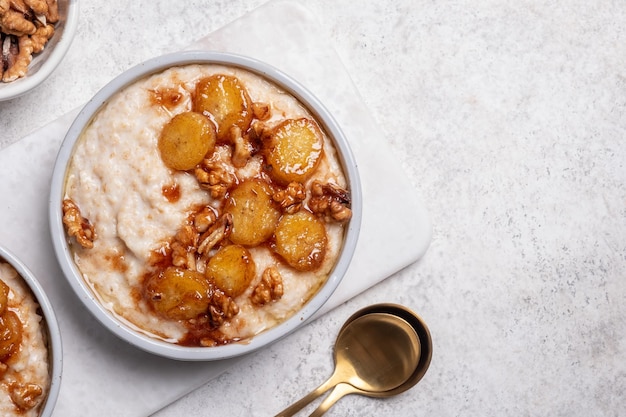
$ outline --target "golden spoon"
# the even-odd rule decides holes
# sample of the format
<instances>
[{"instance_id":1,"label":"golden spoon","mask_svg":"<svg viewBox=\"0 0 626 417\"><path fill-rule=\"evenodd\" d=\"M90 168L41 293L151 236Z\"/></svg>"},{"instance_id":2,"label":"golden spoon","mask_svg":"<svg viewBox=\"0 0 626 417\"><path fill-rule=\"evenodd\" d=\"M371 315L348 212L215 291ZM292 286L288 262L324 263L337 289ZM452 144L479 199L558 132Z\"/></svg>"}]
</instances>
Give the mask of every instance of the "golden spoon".
<instances>
[{"instance_id":1,"label":"golden spoon","mask_svg":"<svg viewBox=\"0 0 626 417\"><path fill-rule=\"evenodd\" d=\"M432 356L432 342L430 333L428 328L421 318L410 310L402 306L395 304L377 304L363 309L353 315L344 325L344 327L348 325L350 321L366 314L385 312L401 317L411 324L418 335L420 341L421 351L419 360L415 367L413 374L402 384L388 391L380 392L370 392L361 390L350 385L342 383L338 384L331 393L309 417L318 417L324 414L337 400L346 395L354 393L371 397L375 397L382 398L397 395L411 388L421 380L429 367Z\"/></svg>"},{"instance_id":2,"label":"golden spoon","mask_svg":"<svg viewBox=\"0 0 626 417\"><path fill-rule=\"evenodd\" d=\"M423 375L430 362L431 352L430 334L421 320L411 312L403 307L392 304L379 304L362 310L354 314L341 329L334 348L335 370L329 379L313 391L280 413L275 417L290 417L323 393L334 387L332 392L312 415L320 416L342 396L352 393L378 397L385 397L402 392L414 385ZM421 347L423 337L425 346Z\"/></svg>"}]
</instances>

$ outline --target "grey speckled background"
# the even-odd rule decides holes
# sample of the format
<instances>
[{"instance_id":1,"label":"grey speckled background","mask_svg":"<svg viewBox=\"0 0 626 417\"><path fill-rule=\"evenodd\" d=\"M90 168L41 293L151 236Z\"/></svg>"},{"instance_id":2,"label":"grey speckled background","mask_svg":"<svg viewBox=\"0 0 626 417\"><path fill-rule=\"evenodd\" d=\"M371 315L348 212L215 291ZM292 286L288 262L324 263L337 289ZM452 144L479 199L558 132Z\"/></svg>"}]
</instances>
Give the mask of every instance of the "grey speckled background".
<instances>
[{"instance_id":1,"label":"grey speckled background","mask_svg":"<svg viewBox=\"0 0 626 417\"><path fill-rule=\"evenodd\" d=\"M311 0L304 3L320 20L320 30L328 34L366 102L431 215L434 228L432 245L424 258L283 341L247 359L211 383L159 413L159 417L222 415L272 415L322 382L332 371L330 347L341 324L356 309L377 302L397 302L415 309L430 325L435 349L431 368L419 386L401 396L383 401L354 396L343 399L328 414L336 416L482 416L486 415L619 416L626 411L626 94L626 3L610 0L555 2L528 1L450 1L400 0L393 2ZM85 102L97 89L129 66L164 52L177 50L258 6L264 1L107 1L81 0L79 32L66 59L46 83L25 97L0 104L0 142L3 147ZM392 204L402 204L402 195Z\"/></svg>"}]
</instances>

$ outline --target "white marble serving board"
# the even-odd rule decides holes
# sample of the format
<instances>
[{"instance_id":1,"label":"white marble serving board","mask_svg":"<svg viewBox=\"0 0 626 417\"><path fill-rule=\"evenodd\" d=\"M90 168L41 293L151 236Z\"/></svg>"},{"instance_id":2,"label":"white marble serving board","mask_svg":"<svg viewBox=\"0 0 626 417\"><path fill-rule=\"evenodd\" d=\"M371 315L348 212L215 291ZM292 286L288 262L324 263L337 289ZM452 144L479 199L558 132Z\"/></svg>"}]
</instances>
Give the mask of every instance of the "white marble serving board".
<instances>
[{"instance_id":1,"label":"white marble serving board","mask_svg":"<svg viewBox=\"0 0 626 417\"><path fill-rule=\"evenodd\" d=\"M216 362L178 362L154 356L130 346L113 336L87 312L66 282L56 262L50 240L47 216L49 183L57 151L77 110L24 138L0 152L0 243L19 257L37 276L56 310L61 328L64 352L64 369L61 392L54 415L65 417L102 416L133 417L146 416L219 375L238 359ZM426 210L383 140L380 130L360 97L343 65L313 16L304 7L288 1L272 1L191 45L189 49L209 49L245 54L268 62L301 82L322 100L338 120L349 140L361 173L364 206L362 228L355 255L345 278L331 299L316 316L321 315L420 258L430 244L431 230Z\"/></svg>"}]
</instances>

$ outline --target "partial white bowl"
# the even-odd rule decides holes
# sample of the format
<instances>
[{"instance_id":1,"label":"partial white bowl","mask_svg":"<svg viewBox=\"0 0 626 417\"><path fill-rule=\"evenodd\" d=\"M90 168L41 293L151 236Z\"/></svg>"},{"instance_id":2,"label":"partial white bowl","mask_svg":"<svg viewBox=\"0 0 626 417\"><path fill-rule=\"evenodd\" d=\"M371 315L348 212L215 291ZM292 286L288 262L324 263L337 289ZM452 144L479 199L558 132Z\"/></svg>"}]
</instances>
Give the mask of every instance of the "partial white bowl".
<instances>
[{"instance_id":1,"label":"partial white bowl","mask_svg":"<svg viewBox=\"0 0 626 417\"><path fill-rule=\"evenodd\" d=\"M60 63L66 54L74 37L78 24L79 17L78 10L78 0L58 0L59 14L60 19L55 28L55 33L46 45L43 51L35 55L29 66L26 76L9 83L0 82L0 101L10 100L25 94L39 85L50 76Z\"/></svg>"},{"instance_id":2,"label":"partial white bowl","mask_svg":"<svg viewBox=\"0 0 626 417\"><path fill-rule=\"evenodd\" d=\"M6 249L0 246L0 261L4 261L13 267L16 271L27 284L39 305L43 319L42 324L44 327L44 335L47 339L48 346L49 368L51 383L47 396L40 412L39 417L51 417L56 404L61 384L63 364L63 356L60 329L52 306L43 288L30 270L14 255Z\"/></svg>"},{"instance_id":3,"label":"partial white bowl","mask_svg":"<svg viewBox=\"0 0 626 417\"><path fill-rule=\"evenodd\" d=\"M361 221L362 205L361 189L357 166L346 138L332 115L317 98L295 80L268 64L243 56L224 53L201 51L187 51L157 57L130 69L111 81L86 104L70 127L58 154L52 178L50 200L50 221L52 240L57 258L66 277L79 298L93 315L109 330L124 340L144 350L160 356L181 360L216 360L239 356L256 350L274 342L302 326L331 296L346 273L356 246ZM73 260L66 233L62 221L62 206L66 169L72 155L74 146L86 126L109 98L125 87L149 75L160 72L171 67L197 63L220 64L242 68L261 76L281 87L299 99L317 119L334 143L344 168L351 194L353 215L347 227L341 254L330 276L320 289L295 315L278 325L242 342L212 347L188 347L157 340L137 331L118 319L102 306L82 276Z\"/></svg>"}]
</instances>

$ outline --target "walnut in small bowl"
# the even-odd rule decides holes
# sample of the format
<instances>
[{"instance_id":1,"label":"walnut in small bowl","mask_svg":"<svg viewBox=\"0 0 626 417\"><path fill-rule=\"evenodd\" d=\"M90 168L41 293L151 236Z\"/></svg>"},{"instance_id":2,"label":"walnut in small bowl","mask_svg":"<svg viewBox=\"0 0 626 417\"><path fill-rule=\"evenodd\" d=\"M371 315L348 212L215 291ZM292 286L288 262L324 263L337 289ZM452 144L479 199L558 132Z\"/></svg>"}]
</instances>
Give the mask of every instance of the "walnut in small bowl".
<instances>
[{"instance_id":1,"label":"walnut in small bowl","mask_svg":"<svg viewBox=\"0 0 626 417\"><path fill-rule=\"evenodd\" d=\"M78 0L0 0L0 100L8 100L19 96L29 91L44 81L58 65L68 50L77 27L78 13Z\"/></svg>"}]
</instances>

